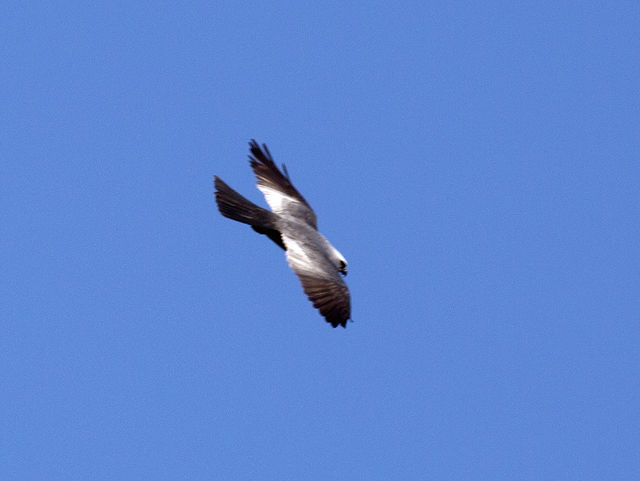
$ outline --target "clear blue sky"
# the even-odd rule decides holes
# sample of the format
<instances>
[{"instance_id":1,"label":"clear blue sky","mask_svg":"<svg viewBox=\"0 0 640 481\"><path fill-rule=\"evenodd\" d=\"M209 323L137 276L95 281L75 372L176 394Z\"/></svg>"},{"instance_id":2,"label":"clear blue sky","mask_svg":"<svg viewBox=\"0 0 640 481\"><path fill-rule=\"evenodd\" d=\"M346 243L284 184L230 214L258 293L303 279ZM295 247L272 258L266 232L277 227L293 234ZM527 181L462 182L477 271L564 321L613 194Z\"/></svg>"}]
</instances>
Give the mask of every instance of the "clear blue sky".
<instances>
[{"instance_id":1,"label":"clear blue sky","mask_svg":"<svg viewBox=\"0 0 640 481\"><path fill-rule=\"evenodd\" d=\"M320 2L228 2L127 2L4 2L0 14L1 297L0 308L0 479L13 480L258 480L560 480L640 479L640 51L638 2ZM248 139L265 142L318 214L320 229L348 259L354 322L333 330L310 305L281 251L264 237L219 215L213 199L213 174L263 206L247 161Z\"/></svg>"}]
</instances>

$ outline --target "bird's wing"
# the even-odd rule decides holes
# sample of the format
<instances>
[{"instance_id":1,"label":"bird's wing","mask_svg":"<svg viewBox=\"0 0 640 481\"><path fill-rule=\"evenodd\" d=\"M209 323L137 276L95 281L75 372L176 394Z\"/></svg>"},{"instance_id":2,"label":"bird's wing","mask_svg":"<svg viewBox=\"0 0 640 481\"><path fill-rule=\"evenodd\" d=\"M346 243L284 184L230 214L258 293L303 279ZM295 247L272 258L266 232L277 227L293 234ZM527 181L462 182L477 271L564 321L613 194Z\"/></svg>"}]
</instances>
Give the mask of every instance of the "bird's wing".
<instances>
[{"instance_id":1,"label":"bird's wing","mask_svg":"<svg viewBox=\"0 0 640 481\"><path fill-rule=\"evenodd\" d=\"M306 294L313 304L333 327L340 325L346 328L346 323L350 318L350 294L347 286L334 265L312 244L296 239L289 235L283 233L282 237L286 247L287 262L299 278Z\"/></svg>"},{"instance_id":2,"label":"bird's wing","mask_svg":"<svg viewBox=\"0 0 640 481\"><path fill-rule=\"evenodd\" d=\"M292 184L284 166L284 174L276 166L265 144L261 148L254 139L250 143L250 164L257 178L257 187L263 194L272 211L280 215L290 216L301 220L317 230L317 217L308 203Z\"/></svg>"}]
</instances>

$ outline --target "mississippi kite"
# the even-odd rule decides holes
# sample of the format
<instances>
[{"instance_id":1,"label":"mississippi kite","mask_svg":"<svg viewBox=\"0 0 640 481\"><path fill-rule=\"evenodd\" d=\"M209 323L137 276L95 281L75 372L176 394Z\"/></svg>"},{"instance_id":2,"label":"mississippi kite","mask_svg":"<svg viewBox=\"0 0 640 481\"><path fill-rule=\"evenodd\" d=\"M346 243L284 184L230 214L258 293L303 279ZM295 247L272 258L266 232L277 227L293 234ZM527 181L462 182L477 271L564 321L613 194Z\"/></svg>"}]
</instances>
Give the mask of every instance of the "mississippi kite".
<instances>
[{"instance_id":1,"label":"mississippi kite","mask_svg":"<svg viewBox=\"0 0 640 481\"><path fill-rule=\"evenodd\" d=\"M222 216L250 225L257 232L267 236L280 247L286 251L287 262L300 279L304 291L313 304L334 328L340 325L344 327L350 318L350 293L341 275L347 275L347 263L344 258L317 229L316 215L308 203L292 184L285 165L279 170L265 144L261 148L253 139L250 143L250 164L257 178L257 188L263 193L271 211L255 205L231 188L216 175L214 180L216 201Z\"/></svg>"}]
</instances>

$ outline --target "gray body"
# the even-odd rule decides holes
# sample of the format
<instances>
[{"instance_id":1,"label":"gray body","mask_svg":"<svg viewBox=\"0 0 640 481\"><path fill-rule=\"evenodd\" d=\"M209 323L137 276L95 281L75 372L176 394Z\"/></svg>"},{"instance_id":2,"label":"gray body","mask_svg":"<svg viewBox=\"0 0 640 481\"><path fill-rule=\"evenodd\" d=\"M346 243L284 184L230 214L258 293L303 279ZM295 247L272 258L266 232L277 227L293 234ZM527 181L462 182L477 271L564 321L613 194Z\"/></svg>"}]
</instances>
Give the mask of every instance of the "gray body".
<instances>
[{"instance_id":1,"label":"gray body","mask_svg":"<svg viewBox=\"0 0 640 481\"><path fill-rule=\"evenodd\" d=\"M250 164L258 180L257 187L264 195L272 211L267 210L254 204L232 189L215 175L216 199L219 210L224 216L250 225L256 232L266 235L286 252L287 261L299 278L305 292L314 305L333 327L340 325L346 328L346 323L350 318L350 293L341 275L347 275L347 262L338 250L334 248L324 236L317 231L317 220L315 214L308 203L292 185L284 164L282 172L277 168L265 144L262 148L254 141L250 141Z\"/></svg>"}]
</instances>

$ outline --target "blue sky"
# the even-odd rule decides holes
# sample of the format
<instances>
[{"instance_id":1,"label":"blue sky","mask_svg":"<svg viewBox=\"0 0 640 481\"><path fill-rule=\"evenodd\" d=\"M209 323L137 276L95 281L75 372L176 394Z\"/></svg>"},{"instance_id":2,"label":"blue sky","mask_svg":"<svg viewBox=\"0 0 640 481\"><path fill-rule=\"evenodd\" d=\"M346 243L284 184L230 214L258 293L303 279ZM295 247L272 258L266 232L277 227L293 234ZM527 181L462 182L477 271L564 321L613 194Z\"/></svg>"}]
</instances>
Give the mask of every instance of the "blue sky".
<instances>
[{"instance_id":1,"label":"blue sky","mask_svg":"<svg viewBox=\"0 0 640 481\"><path fill-rule=\"evenodd\" d=\"M282 480L421 479L637 479L640 475L639 233L640 125L640 8L637 2L359 2L237 2L169 3L8 2L0 8L0 121L1 191L0 479L123 479ZM318 214L320 229L348 259L354 323L333 330L311 306L278 248L243 225L226 220L216 211L212 182L214 173L258 204L264 204L246 160L248 139L265 142Z\"/></svg>"}]
</instances>

